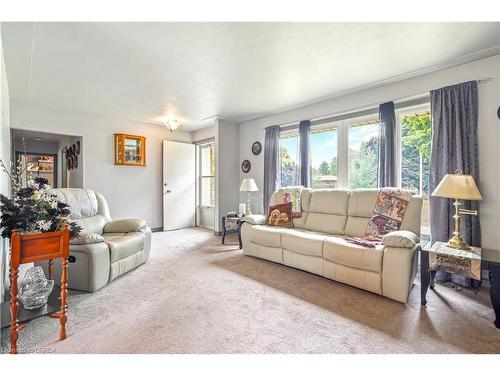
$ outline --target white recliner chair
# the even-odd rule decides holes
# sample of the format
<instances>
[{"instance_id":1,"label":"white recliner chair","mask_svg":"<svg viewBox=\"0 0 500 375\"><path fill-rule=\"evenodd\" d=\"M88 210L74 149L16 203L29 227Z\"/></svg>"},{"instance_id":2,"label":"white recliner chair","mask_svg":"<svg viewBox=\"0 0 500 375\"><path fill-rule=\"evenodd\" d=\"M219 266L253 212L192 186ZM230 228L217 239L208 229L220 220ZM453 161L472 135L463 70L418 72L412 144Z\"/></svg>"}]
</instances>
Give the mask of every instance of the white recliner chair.
<instances>
[{"instance_id":1,"label":"white recliner chair","mask_svg":"<svg viewBox=\"0 0 500 375\"><path fill-rule=\"evenodd\" d=\"M70 241L70 260L68 268L68 287L72 289L91 292L97 291L116 278L146 262L149 258L151 247L151 231L144 220L126 219L112 221L107 202L101 194L87 189L65 188L51 190L60 200L70 205L71 214L70 218L83 228L80 237ZM60 264L56 260L54 268L54 280L60 280ZM45 262L42 267L47 267Z\"/></svg>"}]
</instances>

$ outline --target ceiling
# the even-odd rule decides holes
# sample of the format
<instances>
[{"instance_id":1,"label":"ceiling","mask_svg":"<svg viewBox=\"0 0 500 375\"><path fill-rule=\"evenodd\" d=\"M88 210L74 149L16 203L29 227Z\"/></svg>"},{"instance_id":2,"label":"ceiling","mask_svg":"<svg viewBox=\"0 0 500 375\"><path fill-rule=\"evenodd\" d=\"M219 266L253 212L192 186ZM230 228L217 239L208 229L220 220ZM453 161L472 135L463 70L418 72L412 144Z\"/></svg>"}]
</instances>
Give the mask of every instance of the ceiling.
<instances>
[{"instance_id":1,"label":"ceiling","mask_svg":"<svg viewBox=\"0 0 500 375\"><path fill-rule=\"evenodd\" d=\"M203 126L205 119L216 115L237 122L266 115L390 79L500 53L500 23L34 23L2 23L2 36L11 98L33 102L47 106L148 122L160 122L168 115L179 119L187 131Z\"/></svg>"}]
</instances>

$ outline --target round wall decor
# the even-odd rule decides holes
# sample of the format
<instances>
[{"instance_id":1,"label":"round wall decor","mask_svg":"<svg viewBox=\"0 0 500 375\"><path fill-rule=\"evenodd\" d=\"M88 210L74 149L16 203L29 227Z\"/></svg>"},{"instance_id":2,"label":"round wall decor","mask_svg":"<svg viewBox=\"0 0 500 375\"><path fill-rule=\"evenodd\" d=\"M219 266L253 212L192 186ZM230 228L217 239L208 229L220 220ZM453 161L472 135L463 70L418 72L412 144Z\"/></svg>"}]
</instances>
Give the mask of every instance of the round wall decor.
<instances>
[{"instance_id":1,"label":"round wall decor","mask_svg":"<svg viewBox=\"0 0 500 375\"><path fill-rule=\"evenodd\" d=\"M499 106L497 111L497 115L500 120L500 106Z\"/></svg>"},{"instance_id":2,"label":"round wall decor","mask_svg":"<svg viewBox=\"0 0 500 375\"><path fill-rule=\"evenodd\" d=\"M248 173L251 169L251 164L249 160L244 160L241 165L241 168L244 173Z\"/></svg>"},{"instance_id":3,"label":"round wall decor","mask_svg":"<svg viewBox=\"0 0 500 375\"><path fill-rule=\"evenodd\" d=\"M252 148L252 152L254 155L258 155L260 154L262 150L262 146L260 142L258 141L257 141L253 143Z\"/></svg>"}]
</instances>

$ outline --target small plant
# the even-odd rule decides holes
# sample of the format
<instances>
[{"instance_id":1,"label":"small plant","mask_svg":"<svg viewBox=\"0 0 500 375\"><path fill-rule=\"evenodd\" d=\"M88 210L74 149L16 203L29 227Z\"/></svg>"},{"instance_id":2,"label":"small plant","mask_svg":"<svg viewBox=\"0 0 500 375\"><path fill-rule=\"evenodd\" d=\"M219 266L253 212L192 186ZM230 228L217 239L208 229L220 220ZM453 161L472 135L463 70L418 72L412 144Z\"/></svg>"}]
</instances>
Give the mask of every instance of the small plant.
<instances>
[{"instance_id":1,"label":"small plant","mask_svg":"<svg viewBox=\"0 0 500 375\"><path fill-rule=\"evenodd\" d=\"M56 195L50 193L50 186L47 179L38 177L32 179L28 172L23 170L21 166L8 170L4 163L0 159L0 165L3 170L8 176L10 180L12 199L0 193L0 202L2 237L9 238L13 230L17 229L23 232L51 232L61 230L67 225L70 231L70 238L77 238L82 229L79 225L72 221L68 220L70 213L69 205L65 203L58 201ZM23 185L23 171L27 182Z\"/></svg>"}]
</instances>

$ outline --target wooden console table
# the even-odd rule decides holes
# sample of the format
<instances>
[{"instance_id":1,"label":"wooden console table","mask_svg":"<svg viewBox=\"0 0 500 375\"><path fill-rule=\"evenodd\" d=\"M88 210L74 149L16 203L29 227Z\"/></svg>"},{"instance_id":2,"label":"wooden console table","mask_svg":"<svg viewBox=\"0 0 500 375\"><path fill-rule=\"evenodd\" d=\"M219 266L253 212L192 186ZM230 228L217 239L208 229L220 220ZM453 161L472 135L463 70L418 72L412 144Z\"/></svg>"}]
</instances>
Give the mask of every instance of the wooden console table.
<instances>
[{"instance_id":1,"label":"wooden console table","mask_svg":"<svg viewBox=\"0 0 500 375\"><path fill-rule=\"evenodd\" d=\"M49 264L49 279L53 278L53 260L57 258L62 258L61 267L60 310L56 313L49 314L49 317L58 318L60 322L60 340L66 339L66 331L65 327L67 320L67 282L68 276L67 272L69 251L69 244L70 232L66 227L64 230L55 232L24 234L14 231L11 237L10 282L10 299L9 303L10 311L10 354L17 354L17 342L20 330L26 326L27 322L19 324L18 317L19 304L18 303L18 279L19 265L27 263L38 262L48 260Z\"/></svg>"}]
</instances>

